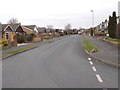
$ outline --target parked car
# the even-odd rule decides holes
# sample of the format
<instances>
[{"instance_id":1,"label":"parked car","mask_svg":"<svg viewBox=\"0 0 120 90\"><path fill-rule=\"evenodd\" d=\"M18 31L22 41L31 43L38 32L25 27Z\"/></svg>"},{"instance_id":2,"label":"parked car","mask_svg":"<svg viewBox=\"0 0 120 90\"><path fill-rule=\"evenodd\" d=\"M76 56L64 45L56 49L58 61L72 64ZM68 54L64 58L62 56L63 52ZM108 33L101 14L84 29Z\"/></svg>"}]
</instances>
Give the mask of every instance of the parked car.
<instances>
[{"instance_id":1,"label":"parked car","mask_svg":"<svg viewBox=\"0 0 120 90\"><path fill-rule=\"evenodd\" d=\"M82 35L83 33L82 32L78 32L78 35Z\"/></svg>"}]
</instances>

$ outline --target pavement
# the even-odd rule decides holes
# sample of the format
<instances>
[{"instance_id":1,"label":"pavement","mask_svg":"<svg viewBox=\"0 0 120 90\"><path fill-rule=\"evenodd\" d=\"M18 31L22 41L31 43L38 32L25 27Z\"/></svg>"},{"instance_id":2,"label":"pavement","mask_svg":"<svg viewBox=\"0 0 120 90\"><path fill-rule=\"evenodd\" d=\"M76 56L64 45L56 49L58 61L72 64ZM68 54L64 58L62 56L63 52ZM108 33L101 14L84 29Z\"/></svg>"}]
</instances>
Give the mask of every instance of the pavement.
<instances>
[{"instance_id":1,"label":"pavement","mask_svg":"<svg viewBox=\"0 0 120 90\"><path fill-rule=\"evenodd\" d=\"M84 35L87 39L88 40L89 40L100 49L99 50L97 53L88 53L87 51L88 54L94 58L103 62L107 64L113 65L118 67L119 65L120 67L120 65L118 61L118 55L119 57L118 52L118 47L114 45L108 43L100 39L95 38L87 36L88 35Z\"/></svg>"},{"instance_id":2,"label":"pavement","mask_svg":"<svg viewBox=\"0 0 120 90\"><path fill-rule=\"evenodd\" d=\"M2 87L5 88L112 88L115 90L117 90L113 88L118 88L118 69L115 67L110 66L95 60L95 59L90 57L85 51L83 47L82 39L80 35L72 35L67 37L60 40L56 40L56 41L49 44L42 45L36 48L16 55L6 59L2 61Z\"/></svg>"}]
</instances>

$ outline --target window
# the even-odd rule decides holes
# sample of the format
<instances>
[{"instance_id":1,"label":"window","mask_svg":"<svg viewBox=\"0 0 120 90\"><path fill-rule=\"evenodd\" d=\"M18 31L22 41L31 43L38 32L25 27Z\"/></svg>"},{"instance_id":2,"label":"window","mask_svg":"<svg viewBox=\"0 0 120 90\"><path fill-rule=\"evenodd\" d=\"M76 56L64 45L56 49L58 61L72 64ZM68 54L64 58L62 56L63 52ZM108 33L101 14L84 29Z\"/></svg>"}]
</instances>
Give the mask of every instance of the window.
<instances>
[{"instance_id":1,"label":"window","mask_svg":"<svg viewBox=\"0 0 120 90\"><path fill-rule=\"evenodd\" d=\"M5 36L8 41L9 38L9 33L5 33Z\"/></svg>"}]
</instances>

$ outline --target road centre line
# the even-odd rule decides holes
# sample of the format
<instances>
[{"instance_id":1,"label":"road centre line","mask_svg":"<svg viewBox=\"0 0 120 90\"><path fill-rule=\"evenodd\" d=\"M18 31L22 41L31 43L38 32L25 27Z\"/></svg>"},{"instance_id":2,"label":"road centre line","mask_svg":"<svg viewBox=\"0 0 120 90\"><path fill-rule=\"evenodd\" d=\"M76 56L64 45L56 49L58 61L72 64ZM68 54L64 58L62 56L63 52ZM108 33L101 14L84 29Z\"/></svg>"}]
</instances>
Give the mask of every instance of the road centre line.
<instances>
[{"instance_id":1,"label":"road centre line","mask_svg":"<svg viewBox=\"0 0 120 90\"><path fill-rule=\"evenodd\" d=\"M91 59L92 58L88 58L89 62Z\"/></svg>"},{"instance_id":2,"label":"road centre line","mask_svg":"<svg viewBox=\"0 0 120 90\"><path fill-rule=\"evenodd\" d=\"M92 66L93 71L97 72L95 71L97 71L95 67L94 65L93 67L93 61L92 63L91 58L88 58L89 61ZM103 81L99 74L96 74L96 76L99 82L102 83Z\"/></svg>"},{"instance_id":3,"label":"road centre line","mask_svg":"<svg viewBox=\"0 0 120 90\"><path fill-rule=\"evenodd\" d=\"M92 67L93 71L96 71L96 69L93 65Z\"/></svg>"},{"instance_id":4,"label":"road centre line","mask_svg":"<svg viewBox=\"0 0 120 90\"><path fill-rule=\"evenodd\" d=\"M101 75L96 75L97 78L99 82L103 82L103 81L100 76Z\"/></svg>"},{"instance_id":5,"label":"road centre line","mask_svg":"<svg viewBox=\"0 0 120 90\"><path fill-rule=\"evenodd\" d=\"M90 61L90 64L93 65L93 63L94 62Z\"/></svg>"}]
</instances>

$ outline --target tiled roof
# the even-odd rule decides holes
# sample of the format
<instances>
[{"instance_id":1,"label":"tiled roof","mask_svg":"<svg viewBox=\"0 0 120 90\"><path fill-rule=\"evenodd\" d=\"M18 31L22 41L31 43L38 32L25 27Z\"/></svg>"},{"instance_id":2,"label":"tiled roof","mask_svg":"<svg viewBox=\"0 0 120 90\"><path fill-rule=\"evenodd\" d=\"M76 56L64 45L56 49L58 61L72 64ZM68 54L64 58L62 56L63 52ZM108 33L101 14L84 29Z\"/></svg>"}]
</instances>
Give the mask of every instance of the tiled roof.
<instances>
[{"instance_id":1,"label":"tiled roof","mask_svg":"<svg viewBox=\"0 0 120 90\"><path fill-rule=\"evenodd\" d=\"M37 28L38 32L45 32L46 28L44 27L39 27Z\"/></svg>"},{"instance_id":2,"label":"tiled roof","mask_svg":"<svg viewBox=\"0 0 120 90\"><path fill-rule=\"evenodd\" d=\"M23 25L23 26L28 28L32 30L35 30L33 29L37 26L35 25Z\"/></svg>"},{"instance_id":3,"label":"tiled roof","mask_svg":"<svg viewBox=\"0 0 120 90\"><path fill-rule=\"evenodd\" d=\"M2 30L3 30L9 25L10 25L15 32L16 29L20 24L2 24Z\"/></svg>"},{"instance_id":4,"label":"tiled roof","mask_svg":"<svg viewBox=\"0 0 120 90\"><path fill-rule=\"evenodd\" d=\"M4 30L8 25L9 24L2 24L2 30Z\"/></svg>"}]
</instances>

